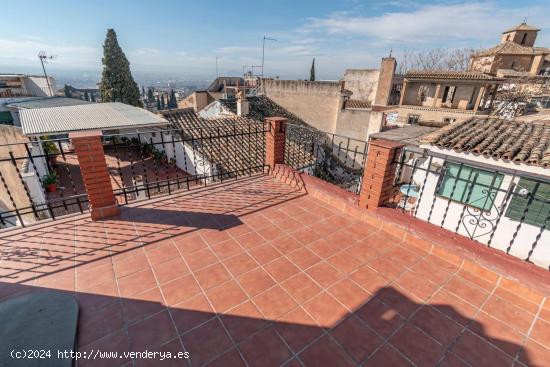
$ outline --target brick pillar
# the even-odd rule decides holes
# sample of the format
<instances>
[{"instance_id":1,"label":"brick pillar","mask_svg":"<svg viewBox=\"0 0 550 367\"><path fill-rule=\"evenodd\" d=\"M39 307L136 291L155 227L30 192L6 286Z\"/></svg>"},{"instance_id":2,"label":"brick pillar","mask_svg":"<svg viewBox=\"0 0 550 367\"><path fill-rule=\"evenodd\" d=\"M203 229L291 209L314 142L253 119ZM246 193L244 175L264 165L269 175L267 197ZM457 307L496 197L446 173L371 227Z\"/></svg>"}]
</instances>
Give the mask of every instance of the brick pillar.
<instances>
[{"instance_id":1,"label":"brick pillar","mask_svg":"<svg viewBox=\"0 0 550 367\"><path fill-rule=\"evenodd\" d=\"M384 205L391 197L393 190L393 181L395 176L397 165L397 160L404 144L387 140L378 139L370 141L368 151L367 162L364 171L359 199L360 207L372 210Z\"/></svg>"},{"instance_id":2,"label":"brick pillar","mask_svg":"<svg viewBox=\"0 0 550 367\"><path fill-rule=\"evenodd\" d=\"M116 215L120 213L113 191L101 139L102 135L102 131L86 131L82 132L75 132L68 134L70 138L75 150L84 183L88 196L91 216L92 220L96 220Z\"/></svg>"},{"instance_id":3,"label":"brick pillar","mask_svg":"<svg viewBox=\"0 0 550 367\"><path fill-rule=\"evenodd\" d=\"M285 144L285 132L287 119L280 117L267 117L265 120L268 125L268 130L266 133L266 155L265 160L271 171L274 169L276 164L284 164Z\"/></svg>"}]
</instances>

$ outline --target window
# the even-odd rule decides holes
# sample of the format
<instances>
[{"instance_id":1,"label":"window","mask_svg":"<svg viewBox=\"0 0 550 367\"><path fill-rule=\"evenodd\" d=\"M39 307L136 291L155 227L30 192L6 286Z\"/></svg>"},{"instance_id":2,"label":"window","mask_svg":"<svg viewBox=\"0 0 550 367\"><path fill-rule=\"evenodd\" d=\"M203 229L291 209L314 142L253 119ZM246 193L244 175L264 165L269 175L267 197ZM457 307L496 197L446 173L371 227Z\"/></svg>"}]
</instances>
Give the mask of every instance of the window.
<instances>
[{"instance_id":1,"label":"window","mask_svg":"<svg viewBox=\"0 0 550 367\"><path fill-rule=\"evenodd\" d=\"M510 203L505 215L506 217L516 221L520 221L526 207L530 205L523 223L525 223L541 227L544 225L546 220L550 214L550 184L534 180L521 178L510 200ZM531 197L531 203L529 203Z\"/></svg>"},{"instance_id":2,"label":"window","mask_svg":"<svg viewBox=\"0 0 550 367\"><path fill-rule=\"evenodd\" d=\"M408 124L418 124L420 119L420 115L410 114L408 116Z\"/></svg>"},{"instance_id":3,"label":"window","mask_svg":"<svg viewBox=\"0 0 550 367\"><path fill-rule=\"evenodd\" d=\"M0 124L7 125L13 125L13 118L10 111L0 111Z\"/></svg>"},{"instance_id":4,"label":"window","mask_svg":"<svg viewBox=\"0 0 550 367\"><path fill-rule=\"evenodd\" d=\"M445 166L446 168L444 175L437 194L442 197L480 209L490 211L497 193L498 189L502 183L503 175L498 173L479 169L469 166L461 164L446 162Z\"/></svg>"},{"instance_id":5,"label":"window","mask_svg":"<svg viewBox=\"0 0 550 367\"><path fill-rule=\"evenodd\" d=\"M452 123L456 122L456 118L449 117L445 117L443 120L444 123Z\"/></svg>"},{"instance_id":6,"label":"window","mask_svg":"<svg viewBox=\"0 0 550 367\"><path fill-rule=\"evenodd\" d=\"M445 103L452 103L454 99L455 89L456 91L456 86L446 86L443 93L442 102Z\"/></svg>"},{"instance_id":7,"label":"window","mask_svg":"<svg viewBox=\"0 0 550 367\"><path fill-rule=\"evenodd\" d=\"M522 45L525 44L527 35L527 33L524 33L522 38L521 43Z\"/></svg>"}]
</instances>

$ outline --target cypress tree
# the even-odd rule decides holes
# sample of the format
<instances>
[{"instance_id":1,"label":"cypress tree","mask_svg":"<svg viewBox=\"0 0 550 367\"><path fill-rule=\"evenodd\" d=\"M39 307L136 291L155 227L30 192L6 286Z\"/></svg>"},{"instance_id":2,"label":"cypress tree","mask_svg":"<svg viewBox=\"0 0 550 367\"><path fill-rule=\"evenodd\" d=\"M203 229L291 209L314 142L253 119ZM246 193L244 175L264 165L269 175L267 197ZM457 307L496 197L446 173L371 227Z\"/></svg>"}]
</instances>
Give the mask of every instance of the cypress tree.
<instances>
[{"instance_id":1,"label":"cypress tree","mask_svg":"<svg viewBox=\"0 0 550 367\"><path fill-rule=\"evenodd\" d=\"M70 90L66 84L64 86L64 96L68 98L72 98L72 94Z\"/></svg>"},{"instance_id":2,"label":"cypress tree","mask_svg":"<svg viewBox=\"0 0 550 367\"><path fill-rule=\"evenodd\" d=\"M89 95L87 91L86 92L85 90L84 95L83 97L85 101L89 101L90 99Z\"/></svg>"},{"instance_id":3,"label":"cypress tree","mask_svg":"<svg viewBox=\"0 0 550 367\"><path fill-rule=\"evenodd\" d=\"M96 102L96 100L95 93L91 93L91 102Z\"/></svg>"},{"instance_id":4,"label":"cypress tree","mask_svg":"<svg viewBox=\"0 0 550 367\"><path fill-rule=\"evenodd\" d=\"M100 85L101 98L103 102L120 102L135 106L141 107L142 105L139 96L139 89L131 74L130 65L124 53L118 43L115 31L112 29L108 29L105 41L103 46L104 54L102 61L103 66L102 79Z\"/></svg>"},{"instance_id":5,"label":"cypress tree","mask_svg":"<svg viewBox=\"0 0 550 367\"><path fill-rule=\"evenodd\" d=\"M157 110L161 110L161 105L159 97L157 96L156 98Z\"/></svg>"},{"instance_id":6,"label":"cypress tree","mask_svg":"<svg viewBox=\"0 0 550 367\"><path fill-rule=\"evenodd\" d=\"M315 58L313 58L313 59L310 71L310 79L308 80L312 81L315 81L316 77L315 76Z\"/></svg>"},{"instance_id":7,"label":"cypress tree","mask_svg":"<svg viewBox=\"0 0 550 367\"><path fill-rule=\"evenodd\" d=\"M147 97L149 99L147 100L151 102L155 100L153 90L152 88L148 88Z\"/></svg>"},{"instance_id":8,"label":"cypress tree","mask_svg":"<svg viewBox=\"0 0 550 367\"><path fill-rule=\"evenodd\" d=\"M174 90L172 89L170 93L168 104L168 109L177 108L177 101Z\"/></svg>"},{"instance_id":9,"label":"cypress tree","mask_svg":"<svg viewBox=\"0 0 550 367\"><path fill-rule=\"evenodd\" d=\"M162 94L160 98L161 109L165 109L165 105L166 105L165 103L164 94Z\"/></svg>"}]
</instances>

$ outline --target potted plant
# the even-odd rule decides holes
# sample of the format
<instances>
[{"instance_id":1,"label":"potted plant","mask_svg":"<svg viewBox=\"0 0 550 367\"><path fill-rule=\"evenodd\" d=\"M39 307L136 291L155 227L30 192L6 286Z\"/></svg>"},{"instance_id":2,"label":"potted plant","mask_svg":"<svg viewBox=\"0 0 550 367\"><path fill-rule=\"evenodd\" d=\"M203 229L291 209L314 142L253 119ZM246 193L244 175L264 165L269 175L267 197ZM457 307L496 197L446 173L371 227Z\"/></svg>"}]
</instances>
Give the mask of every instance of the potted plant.
<instances>
[{"instance_id":1,"label":"potted plant","mask_svg":"<svg viewBox=\"0 0 550 367\"><path fill-rule=\"evenodd\" d=\"M51 141L44 141L43 143L43 147L45 151L48 154L50 162L52 166L55 166L57 162L57 155L59 152L59 150L55 142Z\"/></svg>"},{"instance_id":2,"label":"potted plant","mask_svg":"<svg viewBox=\"0 0 550 367\"><path fill-rule=\"evenodd\" d=\"M57 188L57 186L58 176L54 173L49 173L43 177L43 184L46 189L47 192L56 192Z\"/></svg>"}]
</instances>

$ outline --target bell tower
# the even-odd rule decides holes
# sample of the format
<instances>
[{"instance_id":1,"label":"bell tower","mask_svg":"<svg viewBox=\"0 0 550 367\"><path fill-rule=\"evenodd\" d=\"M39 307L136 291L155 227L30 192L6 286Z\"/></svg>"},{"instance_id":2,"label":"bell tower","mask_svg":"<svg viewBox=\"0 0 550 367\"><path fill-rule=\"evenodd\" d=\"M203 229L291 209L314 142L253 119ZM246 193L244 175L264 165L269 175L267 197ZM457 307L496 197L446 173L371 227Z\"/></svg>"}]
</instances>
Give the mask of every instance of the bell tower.
<instances>
[{"instance_id":1,"label":"bell tower","mask_svg":"<svg viewBox=\"0 0 550 367\"><path fill-rule=\"evenodd\" d=\"M533 47L535 43L538 31L541 29L528 25L525 21L523 23L502 33L501 43L509 42L513 42L526 47Z\"/></svg>"}]
</instances>

